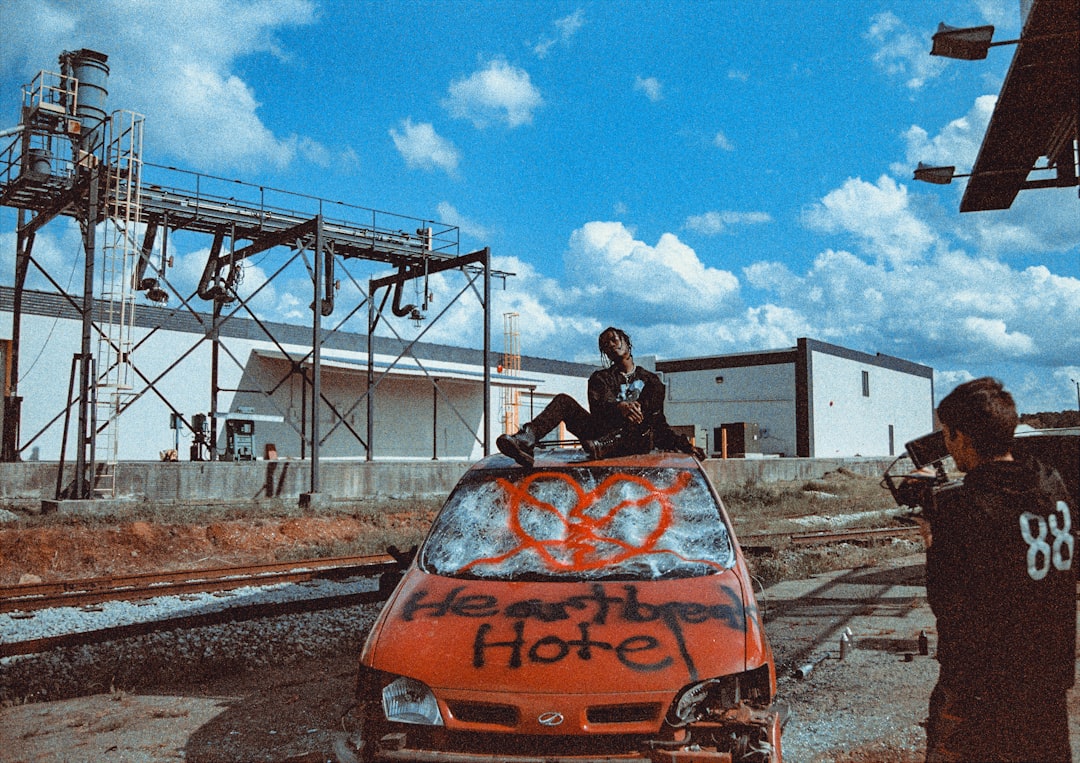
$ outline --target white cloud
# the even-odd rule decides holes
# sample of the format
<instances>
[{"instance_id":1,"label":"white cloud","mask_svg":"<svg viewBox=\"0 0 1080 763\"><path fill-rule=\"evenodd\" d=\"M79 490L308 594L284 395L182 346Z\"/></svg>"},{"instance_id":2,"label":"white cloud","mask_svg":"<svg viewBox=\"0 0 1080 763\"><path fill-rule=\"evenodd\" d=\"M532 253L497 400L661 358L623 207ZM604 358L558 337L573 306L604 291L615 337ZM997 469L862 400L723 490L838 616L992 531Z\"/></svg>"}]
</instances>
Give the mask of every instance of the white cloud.
<instances>
[{"instance_id":1,"label":"white cloud","mask_svg":"<svg viewBox=\"0 0 1080 763\"><path fill-rule=\"evenodd\" d=\"M479 240L487 239L491 234L490 230L484 226L464 216L450 203L443 201L436 206L440 221L458 227L461 233Z\"/></svg>"},{"instance_id":2,"label":"white cloud","mask_svg":"<svg viewBox=\"0 0 1080 763\"><path fill-rule=\"evenodd\" d=\"M452 117L468 119L480 130L493 122L504 122L512 128L531 123L535 111L544 103L539 90L532 85L529 74L523 69L513 66L501 59L494 59L484 68L463 79L455 80L449 87L449 97L442 102Z\"/></svg>"},{"instance_id":3,"label":"white cloud","mask_svg":"<svg viewBox=\"0 0 1080 763\"><path fill-rule=\"evenodd\" d=\"M987 254L998 255L1011 253L1066 252L1080 245L1080 229L1076 209L1076 190L1071 187L1021 191L1009 209L989 214L964 215L959 222L960 234L975 241L979 250Z\"/></svg>"},{"instance_id":4,"label":"white cloud","mask_svg":"<svg viewBox=\"0 0 1080 763\"><path fill-rule=\"evenodd\" d=\"M515 257L493 256L492 270L514 273L492 291L492 314L499 316L512 312L518 314L521 340L520 350L523 354L568 359L580 352L582 347L594 347L601 326L595 316L564 310L561 298L563 287L557 280L546 277L528 262ZM393 327L403 335L411 338L426 330L423 340L477 348L483 346L482 311L472 289L468 288L463 274L454 270L432 275L428 284L433 297L429 307L428 320L419 327L398 320ZM581 357L587 361L598 361L598 353L592 353Z\"/></svg>"},{"instance_id":5,"label":"white cloud","mask_svg":"<svg viewBox=\"0 0 1080 763\"><path fill-rule=\"evenodd\" d=\"M389 132L396 148L405 160L408 167L430 170L441 169L451 175L455 173L459 160L459 153L453 143L437 134L431 123L413 123L410 117L401 121L401 131L391 128Z\"/></svg>"},{"instance_id":6,"label":"white cloud","mask_svg":"<svg viewBox=\"0 0 1080 763\"><path fill-rule=\"evenodd\" d=\"M663 234L654 246L635 239L630 231L620 222L589 222L572 233L565 259L569 303L579 305L602 305L637 321L649 316L663 320L712 314L723 309L738 292L738 280L732 273L705 266L692 249L670 233Z\"/></svg>"},{"instance_id":7,"label":"white cloud","mask_svg":"<svg viewBox=\"0 0 1080 763\"><path fill-rule=\"evenodd\" d=\"M957 252L946 252L926 261L906 265L901 271L887 269L884 264L868 262L849 252L828 250L819 255L805 273L796 273L779 263L757 263L745 271L748 284L772 294L774 300L801 317L811 336L855 348L889 353L932 365L985 365L1021 361L1052 367L1080 354L1080 339L1072 328L1080 322L1080 280L1055 276L1042 266L1019 270L1002 263Z\"/></svg>"},{"instance_id":8,"label":"white cloud","mask_svg":"<svg viewBox=\"0 0 1080 763\"><path fill-rule=\"evenodd\" d=\"M906 164L894 164L892 170L898 174L908 174L920 161L930 165L957 166L963 173L974 164L997 99L997 95L985 95L977 98L967 114L950 122L932 139L924 128L914 125L903 134L906 144Z\"/></svg>"},{"instance_id":9,"label":"white cloud","mask_svg":"<svg viewBox=\"0 0 1080 763\"><path fill-rule=\"evenodd\" d=\"M662 90L662 86L659 80L654 77L645 78L637 76L634 83L634 90L643 92L650 101L657 102L663 98Z\"/></svg>"},{"instance_id":10,"label":"white cloud","mask_svg":"<svg viewBox=\"0 0 1080 763\"><path fill-rule=\"evenodd\" d=\"M772 221L770 214L758 212L710 211L702 214L689 217L684 224L686 228L704 235L714 235L726 232L731 227L737 225L764 224Z\"/></svg>"},{"instance_id":11,"label":"white cloud","mask_svg":"<svg viewBox=\"0 0 1080 763\"><path fill-rule=\"evenodd\" d=\"M538 57L543 58L549 53L552 47L558 44L566 45L581 28L585 24L584 11L579 8L572 13L553 22L555 29L555 35L546 36L533 46L533 51Z\"/></svg>"},{"instance_id":12,"label":"white cloud","mask_svg":"<svg viewBox=\"0 0 1080 763\"><path fill-rule=\"evenodd\" d=\"M870 27L863 35L875 48L873 62L890 76L905 78L905 84L909 89L917 90L923 87L929 79L937 77L944 70L945 60L929 56L930 34L912 31L893 13L887 11L876 14L872 19Z\"/></svg>"},{"instance_id":13,"label":"white cloud","mask_svg":"<svg viewBox=\"0 0 1080 763\"><path fill-rule=\"evenodd\" d=\"M734 151L734 145L722 131L718 131L714 137L713 142L714 145L726 151Z\"/></svg>"},{"instance_id":14,"label":"white cloud","mask_svg":"<svg viewBox=\"0 0 1080 763\"><path fill-rule=\"evenodd\" d=\"M1031 354L1035 350L1035 345L1031 337L1022 332L1009 330L1004 320L983 318L976 316L969 316L963 319L961 326L962 330L973 344L983 346L1014 358Z\"/></svg>"},{"instance_id":15,"label":"white cloud","mask_svg":"<svg viewBox=\"0 0 1080 763\"><path fill-rule=\"evenodd\" d=\"M281 28L311 24L316 18L316 5L309 0L282 0L278 2L252 2L248 0L142 0L136 8L126 0L102 0L75 2L39 1L5 5L4 26L19 33L5 35L0 51L0 65L5 70L30 69L27 79L38 69L56 70L59 52L87 47L107 54L110 69L108 110L126 109L146 115L144 143L148 159L159 161L164 156L182 157L192 167L250 169L263 165L285 166L301 155L307 158L323 153L310 138L276 135L260 119L258 96L236 70L239 59L261 52L284 58L274 34Z\"/></svg>"},{"instance_id":16,"label":"white cloud","mask_svg":"<svg viewBox=\"0 0 1080 763\"><path fill-rule=\"evenodd\" d=\"M811 228L828 233L845 232L853 235L864 244L868 252L880 260L896 265L920 259L938 241L934 231L911 210L907 188L883 174L875 185L856 178L847 180L842 187L831 192L804 213L804 220Z\"/></svg>"},{"instance_id":17,"label":"white cloud","mask_svg":"<svg viewBox=\"0 0 1080 763\"><path fill-rule=\"evenodd\" d=\"M770 290L782 294L798 287L799 277L790 270L786 264L775 262L758 262L744 268L744 275L748 284L753 287L766 290Z\"/></svg>"},{"instance_id":18,"label":"white cloud","mask_svg":"<svg viewBox=\"0 0 1080 763\"><path fill-rule=\"evenodd\" d=\"M64 290L70 293L81 293L84 256L80 227L73 218L63 217L36 232L30 254L33 262L27 270L26 288L56 291L40 270L44 270ZM6 285L14 283L15 256L7 256L0 260L0 282ZM0 250L13 255L16 251L17 235L13 231L0 230Z\"/></svg>"}]
</instances>

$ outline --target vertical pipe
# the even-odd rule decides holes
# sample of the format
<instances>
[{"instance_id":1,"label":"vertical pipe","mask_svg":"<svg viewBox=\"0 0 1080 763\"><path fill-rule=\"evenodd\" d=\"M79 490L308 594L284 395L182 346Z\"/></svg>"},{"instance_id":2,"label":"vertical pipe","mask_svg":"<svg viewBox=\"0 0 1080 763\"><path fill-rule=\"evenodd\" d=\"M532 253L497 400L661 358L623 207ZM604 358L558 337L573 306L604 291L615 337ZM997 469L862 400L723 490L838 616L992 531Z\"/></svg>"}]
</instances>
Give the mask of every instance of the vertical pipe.
<instances>
[{"instance_id":1,"label":"vertical pipe","mask_svg":"<svg viewBox=\"0 0 1080 763\"><path fill-rule=\"evenodd\" d=\"M88 430L90 426L89 406L91 386L95 381L91 376L90 360L94 302L93 298L97 213L100 170L96 163L85 172L89 185L85 227L83 233L84 257L84 274L82 316L79 412L78 419L78 447L76 452L74 497L78 499L88 498L86 487L87 468L93 468L92 460L88 465L87 454L87 445L95 434Z\"/></svg>"},{"instance_id":2,"label":"vertical pipe","mask_svg":"<svg viewBox=\"0 0 1080 763\"><path fill-rule=\"evenodd\" d=\"M219 385L219 352L220 348L219 329L218 325L220 317L222 302L216 293L213 298L213 303L211 333L211 393L209 422L210 426L209 447L209 461L218 461L217 442L217 416Z\"/></svg>"},{"instance_id":3,"label":"vertical pipe","mask_svg":"<svg viewBox=\"0 0 1080 763\"><path fill-rule=\"evenodd\" d=\"M375 291L369 279L368 313L367 350L368 365L367 370L367 392L366 406L367 412L366 433L367 437L366 458L367 462L373 460L373 441L374 397L373 340L372 336L376 318L374 304Z\"/></svg>"},{"instance_id":4,"label":"vertical pipe","mask_svg":"<svg viewBox=\"0 0 1080 763\"><path fill-rule=\"evenodd\" d=\"M62 431L61 446L57 469L55 499L60 501L63 491L63 480L67 439L69 434L70 410L79 358L77 354L72 357L67 397L65 401L65 413Z\"/></svg>"},{"instance_id":5,"label":"vertical pipe","mask_svg":"<svg viewBox=\"0 0 1080 763\"><path fill-rule=\"evenodd\" d=\"M313 287L312 362L313 377L312 382L311 437L312 460L310 474L310 493L319 493L319 468L320 420L319 413L321 393L321 319L323 307L322 283L323 269L323 220L321 213L316 216Z\"/></svg>"},{"instance_id":6,"label":"vertical pipe","mask_svg":"<svg viewBox=\"0 0 1080 763\"><path fill-rule=\"evenodd\" d=\"M14 290L13 294L11 348L9 361L10 377L10 387L5 391L3 421L2 450L0 450L0 462L19 462L19 435L21 415L21 399L18 394L19 365L21 337L22 298L29 262L29 252L32 246L34 234L26 234L24 230L26 210L18 209ZM70 405L70 394L67 403Z\"/></svg>"},{"instance_id":7,"label":"vertical pipe","mask_svg":"<svg viewBox=\"0 0 1080 763\"><path fill-rule=\"evenodd\" d=\"M301 403L301 459L305 460L307 456L308 430L307 426L308 408L307 398L308 390L308 380L307 373L301 365L299 372L302 378L301 385L301 394L302 398Z\"/></svg>"},{"instance_id":8,"label":"vertical pipe","mask_svg":"<svg viewBox=\"0 0 1080 763\"><path fill-rule=\"evenodd\" d=\"M489 420L491 407L491 372L489 359L490 353L491 305L491 277L490 270L491 260L489 247L484 247L483 255L484 295L483 330L483 403L484 410L483 419L484 430L483 443L483 456L490 456L490 424Z\"/></svg>"},{"instance_id":9,"label":"vertical pipe","mask_svg":"<svg viewBox=\"0 0 1080 763\"><path fill-rule=\"evenodd\" d=\"M433 447L432 456L432 460L438 460L437 454L438 424L438 379L433 377L433 397L432 402L433 406L432 417L433 426L432 433L432 443Z\"/></svg>"}]
</instances>

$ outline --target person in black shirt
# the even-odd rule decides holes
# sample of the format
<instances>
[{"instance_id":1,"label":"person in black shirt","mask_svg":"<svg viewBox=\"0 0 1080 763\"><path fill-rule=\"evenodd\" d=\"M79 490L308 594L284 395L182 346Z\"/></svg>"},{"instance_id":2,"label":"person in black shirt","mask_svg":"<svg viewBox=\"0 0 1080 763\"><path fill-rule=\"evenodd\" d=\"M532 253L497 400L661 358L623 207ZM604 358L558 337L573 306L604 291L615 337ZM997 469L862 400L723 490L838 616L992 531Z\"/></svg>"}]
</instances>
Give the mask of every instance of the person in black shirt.
<instances>
[{"instance_id":1,"label":"person in black shirt","mask_svg":"<svg viewBox=\"0 0 1080 763\"><path fill-rule=\"evenodd\" d=\"M655 374L634 364L630 337L620 329L609 327L598 336L599 350L611 364L593 373L588 382L588 412L569 395L559 393L538 416L513 435L501 434L496 441L498 450L524 466L533 466L535 444L563 421L593 459L635 453L647 453L654 448L689 453L700 459L706 456L702 450L693 446L686 437L675 433L668 424L664 412L665 386Z\"/></svg>"},{"instance_id":2,"label":"person in black shirt","mask_svg":"<svg viewBox=\"0 0 1080 763\"><path fill-rule=\"evenodd\" d=\"M1014 460L1012 452L1013 435L1018 419L1013 398L997 380L985 377L962 384L942 400L937 412L949 453L965 476L962 482L936 489L927 510L926 594L937 621L939 677L930 699L927 727L927 761L1071 761L1066 692L1074 683L1076 620L1076 574L1072 567L1075 544L1070 500L1059 473L1038 462Z\"/></svg>"}]
</instances>

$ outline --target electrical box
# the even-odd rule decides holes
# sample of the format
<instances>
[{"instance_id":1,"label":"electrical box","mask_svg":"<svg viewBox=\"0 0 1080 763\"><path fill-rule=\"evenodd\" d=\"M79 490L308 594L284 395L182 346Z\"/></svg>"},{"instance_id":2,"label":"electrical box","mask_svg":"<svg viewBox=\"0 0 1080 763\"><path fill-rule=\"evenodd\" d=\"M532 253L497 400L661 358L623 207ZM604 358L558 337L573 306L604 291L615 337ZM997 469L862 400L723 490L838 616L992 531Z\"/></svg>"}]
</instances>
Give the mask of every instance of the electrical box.
<instances>
[{"instance_id":1,"label":"electrical box","mask_svg":"<svg viewBox=\"0 0 1080 763\"><path fill-rule=\"evenodd\" d=\"M761 454L761 436L759 424L750 422L723 423L720 427L714 428L713 456L721 456L723 451L722 444L726 432L727 452L727 457L744 457L748 454Z\"/></svg>"},{"instance_id":2,"label":"electrical box","mask_svg":"<svg viewBox=\"0 0 1080 763\"><path fill-rule=\"evenodd\" d=\"M236 461L255 460L254 446L253 442L254 426L254 420L232 419L227 419L225 423L226 437L226 448L223 460Z\"/></svg>"}]
</instances>

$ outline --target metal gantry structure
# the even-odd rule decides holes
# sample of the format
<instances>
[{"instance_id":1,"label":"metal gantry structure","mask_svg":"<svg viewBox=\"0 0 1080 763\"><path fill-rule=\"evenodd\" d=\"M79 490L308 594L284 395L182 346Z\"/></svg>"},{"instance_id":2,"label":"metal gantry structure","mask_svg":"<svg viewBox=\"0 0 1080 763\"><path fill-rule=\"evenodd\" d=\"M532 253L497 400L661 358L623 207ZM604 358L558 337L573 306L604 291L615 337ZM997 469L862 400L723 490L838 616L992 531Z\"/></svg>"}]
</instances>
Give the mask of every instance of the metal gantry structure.
<instances>
[{"instance_id":1,"label":"metal gantry structure","mask_svg":"<svg viewBox=\"0 0 1080 763\"><path fill-rule=\"evenodd\" d=\"M374 453L374 395L381 381L405 358L424 368L411 352L436 321L467 292L476 296L483 310L483 423L479 442L489 454L491 280L512 274L492 271L489 248L463 254L455 226L144 162L142 158L142 117L128 112L104 113L108 68L105 55L85 49L60 55L60 72L42 72L25 88L19 127L0 133L13 139L0 149L0 204L18 210L9 391L5 396L1 461L15 461L40 432L22 441L18 380L23 291L31 264L82 314L82 342L74 356L68 401L46 427L64 418L65 444L72 409L78 412L74 477L62 487L65 446L61 449L56 498L87 498L109 494L115 482L116 446L120 416L139 398L153 394L167 405L175 420L208 446L209 460L217 459L219 367L224 355L242 367L219 337L223 325L237 316L250 317L288 362L288 372L276 385L256 390L274 407L273 391L295 375L302 377L308 407L299 429L303 459L311 459L311 493L319 493L319 447L335 429L348 428L371 461ZM330 336L367 307L367 388L350 410L367 403L367 432L358 432L321 390L321 347ZM134 341L131 329L137 293L158 305L177 297L176 311L193 315L204 330L192 347L178 351L172 365L153 376L139 368L139 349L150 336ZM271 281L298 270L311 288L311 344L306 353L289 352L250 304ZM34 236L47 224L62 215L79 221L85 255L82 293L69 294L33 255ZM199 416L184 416L162 393L159 383L200 345L211 346L209 437ZM195 292L182 295L168 277L170 237L181 231L210 237L209 254ZM406 342L389 319L384 322L404 348L388 368L375 369L373 334L387 315L428 323L415 339ZM428 319L428 277L451 270L460 271L464 284L437 315ZM240 293L245 264L254 256L272 254L273 273L252 293ZM363 282L353 271L358 262L388 266L392 273ZM343 278L351 282L358 303L337 306L335 296ZM423 283L422 305L402 304L404 285ZM320 432L321 412L330 411L330 432ZM200 303L210 303L210 316L194 308Z\"/></svg>"}]
</instances>

